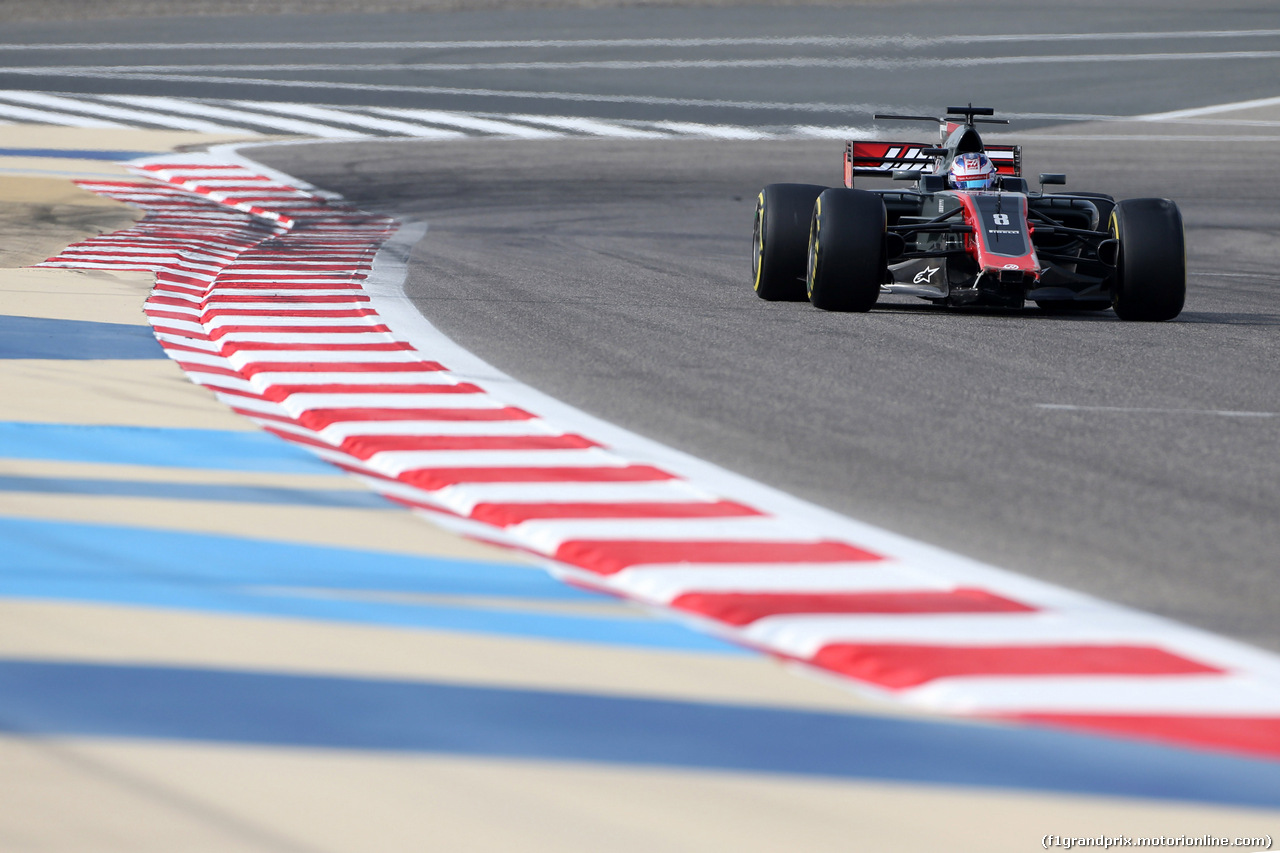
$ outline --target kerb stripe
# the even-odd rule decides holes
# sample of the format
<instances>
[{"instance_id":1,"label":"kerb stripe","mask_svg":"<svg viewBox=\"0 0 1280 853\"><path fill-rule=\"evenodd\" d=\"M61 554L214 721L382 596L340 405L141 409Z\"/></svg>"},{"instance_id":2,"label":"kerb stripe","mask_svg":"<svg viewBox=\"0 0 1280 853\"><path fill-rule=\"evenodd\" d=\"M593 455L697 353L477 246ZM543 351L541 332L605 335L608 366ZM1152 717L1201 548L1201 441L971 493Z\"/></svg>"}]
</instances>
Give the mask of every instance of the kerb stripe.
<instances>
[{"instance_id":1,"label":"kerb stripe","mask_svg":"<svg viewBox=\"0 0 1280 853\"><path fill-rule=\"evenodd\" d=\"M669 603L672 607L734 625L747 625L769 616L807 614L997 613L1033 612L1035 608L983 590L962 588L948 591L918 591L850 593L720 593L698 592L681 594Z\"/></svg>"},{"instance_id":2,"label":"kerb stripe","mask_svg":"<svg viewBox=\"0 0 1280 853\"><path fill-rule=\"evenodd\" d=\"M188 373L236 411L457 533L537 555L568 580L682 614L690 625L841 677L849 685L923 709L1027 721L1280 757L1280 661L1275 656L935 550L832 515L630 436L613 443L601 440L597 423L523 393L506 378L489 390L485 365L460 375L448 363L470 357L424 331L412 340L438 350L423 354L382 320L376 290L364 290L376 253L399 225L336 199L323 199L248 165L219 162L212 155L183 153L135 166L146 181L86 181L80 186L144 209L144 218L126 231L89 238L45 262L49 266L153 271L157 285L144 308L161 345Z\"/></svg>"},{"instance_id":3,"label":"kerb stripe","mask_svg":"<svg viewBox=\"0 0 1280 853\"><path fill-rule=\"evenodd\" d=\"M820 649L811 661L819 667L890 689L915 687L937 679L967 676L1070 675L1165 675L1220 673L1219 669L1152 647L1095 645L1061 645L1008 647L865 644L833 644Z\"/></svg>"}]
</instances>

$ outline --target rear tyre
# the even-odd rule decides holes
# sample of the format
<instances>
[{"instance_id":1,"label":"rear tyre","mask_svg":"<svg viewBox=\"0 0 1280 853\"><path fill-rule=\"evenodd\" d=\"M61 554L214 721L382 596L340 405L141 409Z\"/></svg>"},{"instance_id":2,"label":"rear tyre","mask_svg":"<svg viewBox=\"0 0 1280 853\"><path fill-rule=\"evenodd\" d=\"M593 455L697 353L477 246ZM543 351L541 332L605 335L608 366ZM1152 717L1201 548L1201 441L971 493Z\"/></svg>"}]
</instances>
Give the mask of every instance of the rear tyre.
<instances>
[{"instance_id":1,"label":"rear tyre","mask_svg":"<svg viewBox=\"0 0 1280 853\"><path fill-rule=\"evenodd\" d=\"M806 299L805 277L808 234L814 202L826 187L804 184L770 184L758 194L753 237L753 279L755 291L760 298L772 301L802 301Z\"/></svg>"},{"instance_id":2,"label":"rear tyre","mask_svg":"<svg viewBox=\"0 0 1280 853\"><path fill-rule=\"evenodd\" d=\"M852 189L836 188L824 191L816 201L810 227L806 284L809 299L814 306L829 311L869 311L878 298L886 267L885 249L886 209L882 199L874 193Z\"/></svg>"},{"instance_id":3,"label":"rear tyre","mask_svg":"<svg viewBox=\"0 0 1280 853\"><path fill-rule=\"evenodd\" d=\"M1120 245L1113 289L1112 307L1121 319L1131 321L1164 321L1176 317L1184 307L1186 287L1184 231L1178 206L1170 200L1149 198L1118 201L1110 218L1110 230Z\"/></svg>"}]
</instances>

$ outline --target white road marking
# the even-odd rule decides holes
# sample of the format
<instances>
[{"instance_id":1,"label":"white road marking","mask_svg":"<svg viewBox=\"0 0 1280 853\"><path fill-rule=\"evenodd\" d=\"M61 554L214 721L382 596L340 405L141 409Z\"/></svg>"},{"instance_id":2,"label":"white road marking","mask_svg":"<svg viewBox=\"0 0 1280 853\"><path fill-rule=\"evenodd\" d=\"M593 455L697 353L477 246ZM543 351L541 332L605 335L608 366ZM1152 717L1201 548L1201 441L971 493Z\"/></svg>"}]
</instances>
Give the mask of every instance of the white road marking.
<instances>
[{"instance_id":1,"label":"white road marking","mask_svg":"<svg viewBox=\"0 0 1280 853\"><path fill-rule=\"evenodd\" d=\"M346 42L296 42L108 43L0 44L0 51L34 52L43 51L146 51L315 50L499 50L529 48L642 48L752 46L810 46L839 48L889 46L928 46L948 44L977 44L1035 42L1108 41L1183 39L1260 38L1280 35L1278 28L1248 30L1091 32L1073 33L986 34L959 34L936 36L917 36L909 34L878 36L711 37L611 39L560 39Z\"/></svg>"},{"instance_id":2,"label":"white road marking","mask_svg":"<svg viewBox=\"0 0 1280 853\"><path fill-rule=\"evenodd\" d=\"M102 101L146 107L153 113L170 112L212 119L226 119L228 124L217 126L220 131L258 135L263 130L325 138L368 138L385 135L453 139L474 135L488 134L532 138L555 138L568 133L591 136L635 139L686 136L725 139L757 139L777 137L780 133L737 125L717 125L675 121L629 122L623 123L583 117L521 114L470 113L440 110L375 108L371 110L389 117L385 121L340 106L239 101L210 101L152 96L98 96L92 100L59 93L59 97L86 113L105 108ZM56 125L126 127L130 124L29 107L6 105L0 100L0 116L10 112L17 119ZM782 135L833 138L863 138L875 133L871 128L798 126L782 131ZM207 180L202 186L254 189L254 185L233 181ZM366 132L323 123L327 121L369 126ZM411 125L389 121L392 117L413 120ZM9 94L21 96L32 93L0 91L0 99ZM280 113L306 114L313 120L296 118Z\"/></svg>"},{"instance_id":3,"label":"white road marking","mask_svg":"<svg viewBox=\"0 0 1280 853\"><path fill-rule=\"evenodd\" d=\"M462 420L455 421L433 420L409 421L346 421L327 426L316 433L320 438L336 445L350 437L403 436L540 436L557 435L561 432L538 419L505 421L484 421Z\"/></svg>"},{"instance_id":4,"label":"white road marking","mask_svg":"<svg viewBox=\"0 0 1280 853\"><path fill-rule=\"evenodd\" d=\"M672 480L653 482L558 483L469 483L446 487L436 492L438 498L463 512L468 513L479 503L543 504L588 503L635 503L715 501L715 497L682 481Z\"/></svg>"},{"instance_id":5,"label":"white road marking","mask_svg":"<svg viewBox=\"0 0 1280 853\"><path fill-rule=\"evenodd\" d=\"M771 138L774 134L746 127L730 126L720 126L686 122L666 121L653 122L653 127L675 133L724 139L757 140Z\"/></svg>"},{"instance_id":6,"label":"white road marking","mask_svg":"<svg viewBox=\"0 0 1280 853\"><path fill-rule=\"evenodd\" d=\"M265 388L280 385L299 386L336 384L353 386L370 385L411 385L424 384L443 385L457 383L444 371L412 372L405 371L385 372L336 372L305 371L301 372L261 372L253 374L252 381Z\"/></svg>"},{"instance_id":7,"label":"white road marking","mask_svg":"<svg viewBox=\"0 0 1280 853\"><path fill-rule=\"evenodd\" d=\"M1138 121L1166 121L1176 119L1194 118L1228 112L1262 108L1280 105L1280 96L1258 99L1224 103L1215 105L1158 113L1153 113L1135 117Z\"/></svg>"},{"instance_id":8,"label":"white road marking","mask_svg":"<svg viewBox=\"0 0 1280 853\"><path fill-rule=\"evenodd\" d=\"M1057 134L1020 133L1016 134L996 134L984 135L984 139L995 141L1015 138L1019 141L1100 141L1123 142L1184 142L1201 144L1206 143L1220 144L1227 143L1280 142L1280 136L1266 135L1220 135L1136 134L1127 135L1105 134Z\"/></svg>"},{"instance_id":9,"label":"white road marking","mask_svg":"<svg viewBox=\"0 0 1280 853\"><path fill-rule=\"evenodd\" d=\"M299 116L310 119L367 128L393 134L399 134L423 138L449 139L464 138L465 134L456 131L433 128L407 122L361 115L334 108L304 104L266 102L236 101L236 105L268 112Z\"/></svg>"},{"instance_id":10,"label":"white road marking","mask_svg":"<svg viewBox=\"0 0 1280 853\"><path fill-rule=\"evenodd\" d=\"M538 124L587 135L618 138L667 138L668 134L644 129L637 127L594 119L558 116L537 116L523 114L508 116L512 119Z\"/></svg>"},{"instance_id":11,"label":"white road marking","mask_svg":"<svg viewBox=\"0 0 1280 853\"><path fill-rule=\"evenodd\" d=\"M530 139L554 138L563 135L555 132L494 119L476 117L460 113L438 110L394 108L371 108L372 112L392 117L407 119L431 125L443 125L501 135Z\"/></svg>"},{"instance_id":12,"label":"white road marking","mask_svg":"<svg viewBox=\"0 0 1280 853\"><path fill-rule=\"evenodd\" d=\"M73 114L0 103L0 116L36 123L75 127L98 128L121 128L129 125L104 119L87 117Z\"/></svg>"},{"instance_id":13,"label":"white road marking","mask_svg":"<svg viewBox=\"0 0 1280 853\"><path fill-rule=\"evenodd\" d=\"M383 332L371 331L367 332L310 333L242 332L229 332L217 339L224 345L231 342L284 343L292 344L299 343L311 345L324 345L337 343L378 344L388 343L390 336ZM400 397L410 395L394 395ZM315 406L323 406L321 402Z\"/></svg>"},{"instance_id":14,"label":"white road marking","mask_svg":"<svg viewBox=\"0 0 1280 853\"><path fill-rule=\"evenodd\" d=\"M941 678L902 693L905 699L943 712L960 713L1101 713L1169 715L1250 716L1273 716L1280 694L1274 685L1249 676L1184 674L1171 676L1041 676Z\"/></svg>"},{"instance_id":15,"label":"white road marking","mask_svg":"<svg viewBox=\"0 0 1280 853\"><path fill-rule=\"evenodd\" d=\"M121 74L112 74L113 79L227 84L310 89L323 89L506 98L579 102L639 104L645 105L707 107L757 110L761 109L809 112L834 112L871 114L893 107L887 104L811 103L787 101L739 101L698 98L680 98L645 95L617 95L536 90L515 90L413 85L328 82L189 75ZM100 75L74 72L62 76L95 78Z\"/></svg>"},{"instance_id":16,"label":"white road marking","mask_svg":"<svg viewBox=\"0 0 1280 853\"><path fill-rule=\"evenodd\" d=\"M618 95L555 91L539 91L386 84L373 84L187 75L166 75L121 73L113 75L113 79L246 85L259 87L381 92L562 101L573 103L610 103L678 107L695 107L816 113L871 114L889 109L910 109L900 104L744 101L640 95ZM594 135L629 135L626 131L604 132L604 127L626 127L593 119L566 117L536 117L522 114L509 116L512 121L535 122L593 134L593 124L600 131ZM1090 114L1014 112L1001 114L1008 118L1065 122L1127 122L1137 120L1134 116ZM797 135L829 136L844 133L853 139L890 131L876 127L839 129L816 126L799 126ZM407 135L429 138L460 138L465 135L442 130L423 128ZM224 102L251 110L266 111L274 105L269 102L248 101ZM1209 122L1212 126L1255 124L1249 121L1228 119ZM332 105L325 108L342 113L342 119L331 118L351 124L351 115ZM1184 141L1226 141L1225 137L1188 137ZM1116 139L1171 139L1164 135L1150 137L1123 135ZM69 72L61 76L78 77L98 77L93 73ZM486 113L482 117L500 120L505 116ZM1259 122L1259 126L1273 126L1270 122ZM1102 138L1097 136L1079 136L1083 139ZM1055 134L1054 139L1071 138Z\"/></svg>"},{"instance_id":17,"label":"white road marking","mask_svg":"<svg viewBox=\"0 0 1280 853\"><path fill-rule=\"evenodd\" d=\"M837 127L828 127L816 125L796 125L789 128L788 133L794 136L810 138L829 139L872 139L884 136L884 133L873 128Z\"/></svg>"},{"instance_id":18,"label":"white road marking","mask_svg":"<svg viewBox=\"0 0 1280 853\"><path fill-rule=\"evenodd\" d=\"M214 389L215 398L230 408L259 413L273 418L289 415L286 411L276 404L255 397L220 393ZM157 337L163 342L178 343L184 343L184 339L158 335Z\"/></svg>"},{"instance_id":19,"label":"white road marking","mask_svg":"<svg viewBox=\"0 0 1280 853\"><path fill-rule=\"evenodd\" d=\"M230 286L220 289L224 295L243 295L263 297L270 296L283 296L296 295L296 291L291 291L282 289L260 290ZM307 294L319 296L349 296L353 291L345 289L309 289ZM241 283L241 280L234 277L224 276L222 282ZM334 279L317 279L310 282L329 283ZM295 280L296 283L306 283L307 280ZM173 294L179 298L183 298L183 294Z\"/></svg>"},{"instance_id":20,"label":"white road marking","mask_svg":"<svg viewBox=\"0 0 1280 853\"><path fill-rule=\"evenodd\" d=\"M647 601L665 604L691 590L706 593L791 593L942 592L957 588L955 583L934 573L924 572L899 563L840 563L818 564L792 563L780 570L776 564L742 564L726 565L702 564L697 566L661 567L644 566L627 569L615 576L616 585L634 596Z\"/></svg>"},{"instance_id":21,"label":"white road marking","mask_svg":"<svg viewBox=\"0 0 1280 853\"><path fill-rule=\"evenodd\" d=\"M649 542L684 541L780 542L802 541L809 542L823 539L822 533L806 527L792 519L780 519L762 516L710 518L571 518L533 519L508 529L524 541L535 542L551 553L563 542L578 540L615 542L637 540Z\"/></svg>"},{"instance_id":22,"label":"white road marking","mask_svg":"<svg viewBox=\"0 0 1280 853\"><path fill-rule=\"evenodd\" d=\"M986 613L792 614L769 616L755 622L742 632L752 641L803 658L812 658L823 646L837 643L876 644L910 643L921 645L1015 647L1070 645L1121 645L1154 646L1195 659L1202 653L1197 646L1199 636L1192 631L1182 632L1171 626L1158 635L1153 634L1151 624L1126 612L1098 608L1083 619L1075 612L1048 611L990 614Z\"/></svg>"},{"instance_id":23,"label":"white road marking","mask_svg":"<svg viewBox=\"0 0 1280 853\"><path fill-rule=\"evenodd\" d=\"M923 56L845 57L811 56L704 59L574 60L567 61L549 60L452 63L382 63L354 64L314 63L136 65L106 65L20 66L3 69L8 74L58 76L70 71L110 77L121 71L148 74L323 72L328 73L373 73L411 71L434 73L453 73L487 71L570 71L580 70L625 71L664 69L845 68L872 68L889 69L979 67L1004 65L1161 62L1219 60L1263 60L1280 58L1280 50L1254 50L1249 51L1122 53L1034 54L999 56L965 56L953 57Z\"/></svg>"},{"instance_id":24,"label":"white road marking","mask_svg":"<svg viewBox=\"0 0 1280 853\"><path fill-rule=\"evenodd\" d=\"M375 454L366 462L370 467L395 476L407 471L423 468L554 467L599 467L622 468L629 464L626 459L599 448L555 450L500 450L462 451L450 450L428 451L389 451ZM408 408L431 406L429 400ZM499 408L498 403L491 403L488 408ZM361 403L350 403L351 407L361 407ZM331 407L345 406L340 401Z\"/></svg>"},{"instance_id":25,"label":"white road marking","mask_svg":"<svg viewBox=\"0 0 1280 853\"><path fill-rule=\"evenodd\" d=\"M865 584L864 589L976 588L1037 608L1030 613L781 614L764 618L742 631L701 618L698 623L718 634L764 642L775 652L807 656L841 641L928 643L954 647L964 658L973 644L1011 651L1040 676L982 676L983 667L953 669L945 664L915 671L888 659L889 671L867 674L867 692L894 695L906 703L951 711L999 713L1033 709L1183 712L1212 715L1255 712L1274 716L1280 705L1280 658L1231 641L969 560L832 513L595 419L517 383L440 336L403 295L404 260L425 229L408 227L388 240L365 282L368 296L388 327L409 331L408 337L380 336L385 340L410 340L451 367L450 379L475 382L479 394L415 396L462 397L461 404L515 405L540 414L560 430L591 436L609 449L521 451L391 451L375 455L369 464L324 447L317 454L362 472L391 472L407 463L461 466L527 464L650 464L716 494L732 495L768 517L672 519L538 519L505 530L456 516L420 513L462 533L528 547L549 558L555 545L580 536L618 542L697 536L762 542L816 536L833 545L854 545L882 558L858 562L856 550L804 549L813 561L829 554L847 562L823 565L784 563L711 565L679 562L690 555L664 548L650 555L669 562L671 573L683 572L684 592L700 592L696 573L713 571L735 583L718 589L794 592L808 584ZM357 402L388 406L397 394L293 394L284 406L222 392L216 396L238 408L277 415L305 403L324 406ZM552 571L634 597L648 567L628 567L612 577L596 573L589 554ZM1097 662L1055 647L1064 644L1124 643L1137 645L1127 674L1099 677ZM384 226L362 228L358 217L324 214L314 223L325 232L348 226L378 243L390 232ZM175 181L190 184L201 165L220 162L226 147L207 155L189 155L170 171ZM436 494L380 480L380 490L427 504L440 503ZM477 494L461 483L447 491L449 500L464 503ZM734 548L720 558L731 561L735 553L768 560L771 551ZM273 360L269 353L257 352L245 360L232 353L230 364ZM280 429L310 438L312 430L281 425ZM280 335L320 342L328 335ZM1184 651L1187 662L1159 654ZM351 357L359 364L377 360L360 355ZM643 557L626 550L624 562ZM668 586L662 591L674 596L682 590ZM192 338L189 346L213 350ZM171 199L157 207L171 212ZM254 251L253 269L263 262Z\"/></svg>"},{"instance_id":26,"label":"white road marking","mask_svg":"<svg viewBox=\"0 0 1280 853\"><path fill-rule=\"evenodd\" d=\"M43 93L6 90L0 94L6 100L72 113L89 112L93 118L120 121L130 120L145 124L176 129L212 133L223 133L228 129L224 126L201 120L169 115L164 113L140 110L78 100L74 98Z\"/></svg>"},{"instance_id":27,"label":"white road marking","mask_svg":"<svg viewBox=\"0 0 1280 853\"><path fill-rule=\"evenodd\" d=\"M319 316L297 317L225 315L214 315L203 321L203 325L212 332L227 327L238 327L246 329L258 327L291 328L311 329L329 327L373 326L380 324L376 317L347 317Z\"/></svg>"},{"instance_id":28,"label":"white road marking","mask_svg":"<svg viewBox=\"0 0 1280 853\"><path fill-rule=\"evenodd\" d=\"M242 109L235 109L203 103L198 101L169 97L143 96L99 96L105 100L145 107L155 110L195 115L243 123L322 138L361 138L366 135L349 129L337 128L327 125Z\"/></svg>"},{"instance_id":29,"label":"white road marking","mask_svg":"<svg viewBox=\"0 0 1280 853\"><path fill-rule=\"evenodd\" d=\"M1177 414L1208 415L1224 417L1251 418L1268 418L1280 416L1278 412L1197 409L1183 408L1114 407L1110 406L1088 406L1042 403L1035 406L1040 409L1064 411L1101 412L1151 414Z\"/></svg>"},{"instance_id":30,"label":"white road marking","mask_svg":"<svg viewBox=\"0 0 1280 853\"><path fill-rule=\"evenodd\" d=\"M246 366L262 362L274 363L293 362L337 362L390 363L417 362L421 360L420 356L412 350L388 351L363 351L356 353L342 351L322 350L301 351L281 349L282 350L265 350L239 351L223 357L238 370L243 370ZM182 359L186 360L188 354L184 354Z\"/></svg>"}]
</instances>

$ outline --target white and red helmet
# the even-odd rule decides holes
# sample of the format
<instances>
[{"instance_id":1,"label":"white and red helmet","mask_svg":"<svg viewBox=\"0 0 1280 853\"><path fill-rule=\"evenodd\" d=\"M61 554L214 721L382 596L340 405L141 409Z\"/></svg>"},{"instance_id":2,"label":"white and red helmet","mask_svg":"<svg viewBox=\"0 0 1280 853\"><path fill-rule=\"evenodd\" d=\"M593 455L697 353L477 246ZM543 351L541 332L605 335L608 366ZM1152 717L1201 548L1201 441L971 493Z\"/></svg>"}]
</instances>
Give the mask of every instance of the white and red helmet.
<instances>
[{"instance_id":1,"label":"white and red helmet","mask_svg":"<svg viewBox=\"0 0 1280 853\"><path fill-rule=\"evenodd\" d=\"M948 174L948 183L956 189L989 189L995 182L997 173L994 164L983 152L961 154L956 157L950 167Z\"/></svg>"}]
</instances>

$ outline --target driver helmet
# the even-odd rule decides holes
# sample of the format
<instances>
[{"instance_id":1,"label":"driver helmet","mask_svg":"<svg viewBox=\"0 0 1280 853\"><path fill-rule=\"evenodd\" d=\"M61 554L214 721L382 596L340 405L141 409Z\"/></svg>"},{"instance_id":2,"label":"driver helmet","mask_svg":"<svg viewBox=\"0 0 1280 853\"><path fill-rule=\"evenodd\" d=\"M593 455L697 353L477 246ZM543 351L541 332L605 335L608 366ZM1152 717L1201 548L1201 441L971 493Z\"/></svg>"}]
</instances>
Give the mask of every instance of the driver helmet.
<instances>
[{"instance_id":1,"label":"driver helmet","mask_svg":"<svg viewBox=\"0 0 1280 853\"><path fill-rule=\"evenodd\" d=\"M988 156L980 152L959 154L951 164L948 174L948 184L957 189L986 189L994 185L996 177L996 169Z\"/></svg>"}]
</instances>

